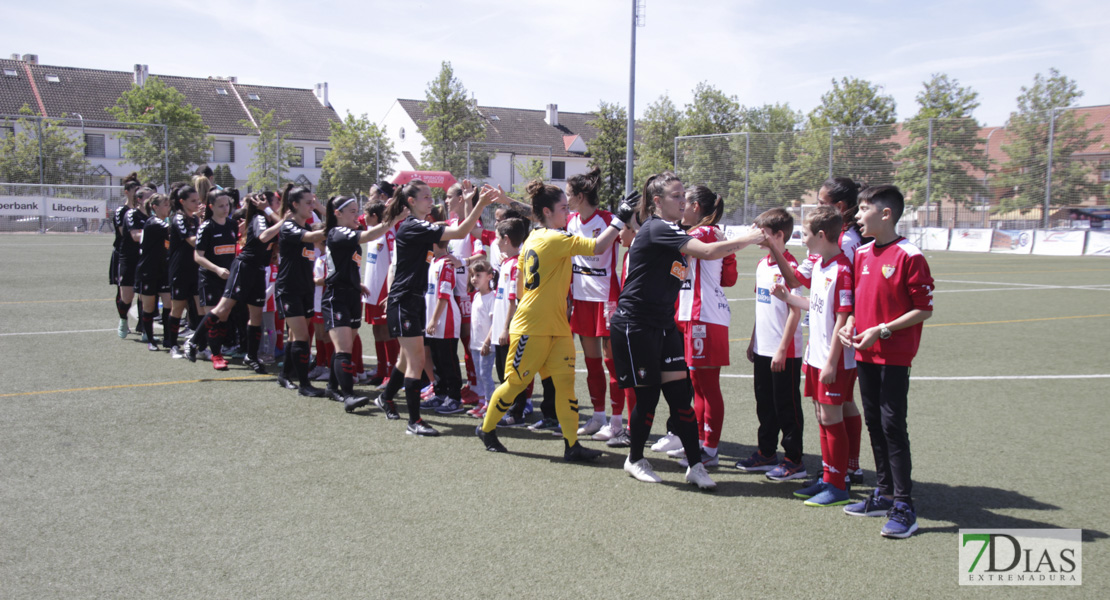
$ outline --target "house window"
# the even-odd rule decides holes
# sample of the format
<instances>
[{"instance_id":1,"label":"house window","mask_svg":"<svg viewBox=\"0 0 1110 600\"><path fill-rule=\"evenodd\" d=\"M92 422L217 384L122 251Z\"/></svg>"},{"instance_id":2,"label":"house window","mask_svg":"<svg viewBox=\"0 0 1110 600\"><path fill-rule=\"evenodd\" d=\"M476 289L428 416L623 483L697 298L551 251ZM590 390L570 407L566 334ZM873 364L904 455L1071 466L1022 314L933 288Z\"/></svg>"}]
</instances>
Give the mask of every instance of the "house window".
<instances>
[{"instance_id":1,"label":"house window","mask_svg":"<svg viewBox=\"0 0 1110 600\"><path fill-rule=\"evenodd\" d=\"M400 127L398 132L400 141L404 141L405 139L406 133L404 127Z\"/></svg>"},{"instance_id":2,"label":"house window","mask_svg":"<svg viewBox=\"0 0 1110 600\"><path fill-rule=\"evenodd\" d=\"M566 180L566 165L565 161L557 161L553 160L551 163L551 180Z\"/></svg>"},{"instance_id":3,"label":"house window","mask_svg":"<svg viewBox=\"0 0 1110 600\"><path fill-rule=\"evenodd\" d=\"M106 157L105 144L105 134L85 134L85 151L84 153L86 157Z\"/></svg>"},{"instance_id":4,"label":"house window","mask_svg":"<svg viewBox=\"0 0 1110 600\"><path fill-rule=\"evenodd\" d=\"M229 94L228 93L227 89L223 88L218 88L217 87L216 92L219 95L226 96Z\"/></svg>"},{"instance_id":5,"label":"house window","mask_svg":"<svg viewBox=\"0 0 1110 600\"><path fill-rule=\"evenodd\" d=\"M51 74L47 74L46 76L45 74L45 80L50 83L60 83L60 79L58 75Z\"/></svg>"},{"instance_id":6,"label":"house window","mask_svg":"<svg viewBox=\"0 0 1110 600\"><path fill-rule=\"evenodd\" d=\"M1100 177L1102 182L1110 182L1110 168L1100 170Z\"/></svg>"},{"instance_id":7,"label":"house window","mask_svg":"<svg viewBox=\"0 0 1110 600\"><path fill-rule=\"evenodd\" d=\"M304 159L304 147L294 147L288 157L288 166L293 167L303 167Z\"/></svg>"},{"instance_id":8,"label":"house window","mask_svg":"<svg viewBox=\"0 0 1110 600\"><path fill-rule=\"evenodd\" d=\"M215 140L213 146L213 158L212 162L223 163L233 163L235 157L233 140Z\"/></svg>"},{"instance_id":9,"label":"house window","mask_svg":"<svg viewBox=\"0 0 1110 600\"><path fill-rule=\"evenodd\" d=\"M260 99L259 95L251 93L252 94L248 94L248 99L254 101L259 101Z\"/></svg>"},{"instance_id":10,"label":"house window","mask_svg":"<svg viewBox=\"0 0 1110 600\"><path fill-rule=\"evenodd\" d=\"M322 168L322 164L325 156L329 149L325 148L315 148L315 168Z\"/></svg>"},{"instance_id":11,"label":"house window","mask_svg":"<svg viewBox=\"0 0 1110 600\"><path fill-rule=\"evenodd\" d=\"M474 176L480 178L489 178L491 169L490 167L491 159L487 157L485 158L476 157L473 161L472 168Z\"/></svg>"},{"instance_id":12,"label":"house window","mask_svg":"<svg viewBox=\"0 0 1110 600\"><path fill-rule=\"evenodd\" d=\"M14 137L14 126L5 126L0 128L0 139L2 139L10 137Z\"/></svg>"},{"instance_id":13,"label":"house window","mask_svg":"<svg viewBox=\"0 0 1110 600\"><path fill-rule=\"evenodd\" d=\"M8 77L18 77L18 73L19 72L14 69L4 69L4 75Z\"/></svg>"}]
</instances>

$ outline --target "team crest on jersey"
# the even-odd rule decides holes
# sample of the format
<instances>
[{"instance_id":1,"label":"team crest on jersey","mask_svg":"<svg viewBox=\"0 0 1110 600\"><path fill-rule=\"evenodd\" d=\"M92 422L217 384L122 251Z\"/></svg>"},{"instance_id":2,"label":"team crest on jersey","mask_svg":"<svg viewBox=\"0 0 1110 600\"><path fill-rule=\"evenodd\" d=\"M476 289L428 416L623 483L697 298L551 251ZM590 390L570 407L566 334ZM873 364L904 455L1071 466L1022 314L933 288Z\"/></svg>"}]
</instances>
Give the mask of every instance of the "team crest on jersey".
<instances>
[{"instance_id":1,"label":"team crest on jersey","mask_svg":"<svg viewBox=\"0 0 1110 600\"><path fill-rule=\"evenodd\" d=\"M671 266L670 273L673 276L683 281L686 277L687 271L687 267L678 261L674 261Z\"/></svg>"},{"instance_id":2,"label":"team crest on jersey","mask_svg":"<svg viewBox=\"0 0 1110 600\"><path fill-rule=\"evenodd\" d=\"M894 274L896 269L894 265L882 265L881 271L884 277L888 279Z\"/></svg>"},{"instance_id":3,"label":"team crest on jersey","mask_svg":"<svg viewBox=\"0 0 1110 600\"><path fill-rule=\"evenodd\" d=\"M593 236L594 238L598 237L602 230L601 228L595 228L593 231Z\"/></svg>"},{"instance_id":4,"label":"team crest on jersey","mask_svg":"<svg viewBox=\"0 0 1110 600\"><path fill-rule=\"evenodd\" d=\"M408 331L411 327L411 321L407 320L406 319L403 323L403 329Z\"/></svg>"},{"instance_id":5,"label":"team crest on jersey","mask_svg":"<svg viewBox=\"0 0 1110 600\"><path fill-rule=\"evenodd\" d=\"M645 368L638 368L637 372L639 379L645 379L646 377L646 373L647 373Z\"/></svg>"}]
</instances>

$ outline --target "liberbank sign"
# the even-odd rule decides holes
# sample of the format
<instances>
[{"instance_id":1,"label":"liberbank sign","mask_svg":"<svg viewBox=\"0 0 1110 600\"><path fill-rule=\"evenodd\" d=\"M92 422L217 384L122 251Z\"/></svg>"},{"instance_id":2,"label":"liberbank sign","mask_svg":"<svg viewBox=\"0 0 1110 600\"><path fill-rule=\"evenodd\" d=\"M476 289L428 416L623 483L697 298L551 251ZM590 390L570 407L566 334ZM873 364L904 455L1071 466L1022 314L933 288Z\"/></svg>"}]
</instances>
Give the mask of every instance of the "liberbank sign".
<instances>
[{"instance_id":1,"label":"liberbank sign","mask_svg":"<svg viewBox=\"0 0 1110 600\"><path fill-rule=\"evenodd\" d=\"M40 196L0 196L0 216L20 216L66 218L106 218L106 200L85 200L65 198L55 198Z\"/></svg>"}]
</instances>

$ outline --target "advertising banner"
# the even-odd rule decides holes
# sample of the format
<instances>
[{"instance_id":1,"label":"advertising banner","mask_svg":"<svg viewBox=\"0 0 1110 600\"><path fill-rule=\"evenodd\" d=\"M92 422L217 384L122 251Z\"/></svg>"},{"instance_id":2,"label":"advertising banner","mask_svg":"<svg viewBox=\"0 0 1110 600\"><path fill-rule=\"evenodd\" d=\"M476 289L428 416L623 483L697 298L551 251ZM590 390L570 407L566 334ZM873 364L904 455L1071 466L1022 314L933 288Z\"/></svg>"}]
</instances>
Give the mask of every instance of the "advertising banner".
<instances>
[{"instance_id":1,"label":"advertising banner","mask_svg":"<svg viewBox=\"0 0 1110 600\"><path fill-rule=\"evenodd\" d=\"M1087 231L1080 230L1076 231L1062 230L1037 230L1035 233L1034 244L1032 253L1039 255L1070 256L1078 256L1083 254Z\"/></svg>"},{"instance_id":2,"label":"advertising banner","mask_svg":"<svg viewBox=\"0 0 1110 600\"><path fill-rule=\"evenodd\" d=\"M1110 256L1110 232L1092 230L1088 233L1087 244L1085 254L1089 255Z\"/></svg>"},{"instance_id":3,"label":"advertising banner","mask_svg":"<svg viewBox=\"0 0 1110 600\"><path fill-rule=\"evenodd\" d=\"M948 249L952 251L977 252L989 252L991 249L993 231L990 229L953 229Z\"/></svg>"},{"instance_id":4,"label":"advertising banner","mask_svg":"<svg viewBox=\"0 0 1110 600\"><path fill-rule=\"evenodd\" d=\"M52 198L46 202L46 217L69 218L101 219L106 217L106 200L84 200L61 198Z\"/></svg>"},{"instance_id":5,"label":"advertising banner","mask_svg":"<svg viewBox=\"0 0 1110 600\"><path fill-rule=\"evenodd\" d=\"M0 216L43 216L45 200L42 196L0 196Z\"/></svg>"},{"instance_id":6,"label":"advertising banner","mask_svg":"<svg viewBox=\"0 0 1110 600\"><path fill-rule=\"evenodd\" d=\"M1025 254L1030 254L1033 246L1034 230L995 230L993 236L991 248L991 252L1002 253Z\"/></svg>"}]
</instances>

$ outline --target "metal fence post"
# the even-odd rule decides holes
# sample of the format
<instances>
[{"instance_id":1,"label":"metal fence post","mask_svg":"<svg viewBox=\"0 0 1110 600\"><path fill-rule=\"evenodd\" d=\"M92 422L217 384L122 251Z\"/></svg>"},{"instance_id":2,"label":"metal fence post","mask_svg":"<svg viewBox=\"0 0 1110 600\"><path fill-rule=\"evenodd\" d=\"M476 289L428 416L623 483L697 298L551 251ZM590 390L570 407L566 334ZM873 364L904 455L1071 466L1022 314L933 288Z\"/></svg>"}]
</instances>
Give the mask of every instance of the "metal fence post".
<instances>
[{"instance_id":1,"label":"metal fence post","mask_svg":"<svg viewBox=\"0 0 1110 600\"><path fill-rule=\"evenodd\" d=\"M170 176L169 169L169 154L170 152L168 136L168 125L163 124L162 126L164 131L164 162L165 166L164 175L164 190L168 193Z\"/></svg>"},{"instance_id":2,"label":"metal fence post","mask_svg":"<svg viewBox=\"0 0 1110 600\"><path fill-rule=\"evenodd\" d=\"M834 140L835 128L830 126L829 160L828 178L832 179L833 175L833 162L834 144Z\"/></svg>"},{"instance_id":3,"label":"metal fence post","mask_svg":"<svg viewBox=\"0 0 1110 600\"><path fill-rule=\"evenodd\" d=\"M42 126L42 118L36 119L39 150L39 175L40 193L44 192L44 170L45 166L44 161L43 133ZM40 215L39 219L40 229L40 233L45 233L45 219ZM45 202L45 194L43 197Z\"/></svg>"},{"instance_id":4,"label":"metal fence post","mask_svg":"<svg viewBox=\"0 0 1110 600\"><path fill-rule=\"evenodd\" d=\"M1050 124L1048 136L1046 178L1046 185L1044 205L1043 224L1045 229L1050 229L1049 213L1051 197L1054 142L1054 129L1056 108L1050 109Z\"/></svg>"},{"instance_id":5,"label":"metal fence post","mask_svg":"<svg viewBox=\"0 0 1110 600\"><path fill-rule=\"evenodd\" d=\"M930 213L931 189L932 161L933 139L933 127L934 119L930 118L928 124L927 157L926 187L925 194L926 220L927 227L929 223L928 217ZM940 219L941 219L940 211L938 206L938 217L937 226L941 225Z\"/></svg>"},{"instance_id":6,"label":"metal fence post","mask_svg":"<svg viewBox=\"0 0 1110 600\"><path fill-rule=\"evenodd\" d=\"M375 185L380 178L380 177L380 135L375 138L375 176L374 181ZM467 168L469 172L469 164Z\"/></svg>"},{"instance_id":7,"label":"metal fence post","mask_svg":"<svg viewBox=\"0 0 1110 600\"><path fill-rule=\"evenodd\" d=\"M745 170L744 193L744 205L743 222L748 223L749 203L749 191L750 169L750 132L745 132L745 137L746 141L745 146Z\"/></svg>"}]
</instances>

